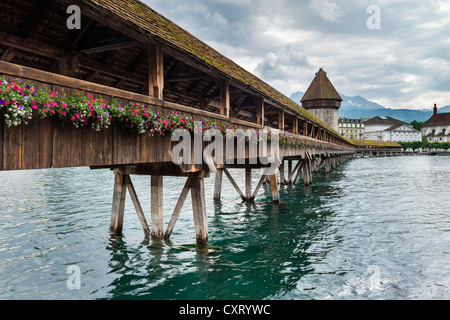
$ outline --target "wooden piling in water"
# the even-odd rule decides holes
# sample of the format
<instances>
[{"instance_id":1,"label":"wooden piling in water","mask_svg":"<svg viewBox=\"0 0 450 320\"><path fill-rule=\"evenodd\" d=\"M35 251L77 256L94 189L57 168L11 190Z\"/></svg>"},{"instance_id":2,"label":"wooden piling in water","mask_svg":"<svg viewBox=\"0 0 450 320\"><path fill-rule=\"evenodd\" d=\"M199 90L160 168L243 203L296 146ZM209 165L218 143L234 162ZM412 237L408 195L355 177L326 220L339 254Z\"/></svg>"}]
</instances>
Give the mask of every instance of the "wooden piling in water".
<instances>
[{"instance_id":1,"label":"wooden piling in water","mask_svg":"<svg viewBox=\"0 0 450 320\"><path fill-rule=\"evenodd\" d=\"M223 169L217 169L217 171L215 177L215 183L213 199L216 200L220 200L221 196L222 183L223 179Z\"/></svg>"},{"instance_id":2,"label":"wooden piling in water","mask_svg":"<svg viewBox=\"0 0 450 320\"><path fill-rule=\"evenodd\" d=\"M112 210L111 215L110 230L113 235L119 235L122 233L123 227L124 214L126 194L126 186L125 175L115 171L115 177L113 197Z\"/></svg>"},{"instance_id":3,"label":"wooden piling in water","mask_svg":"<svg viewBox=\"0 0 450 320\"><path fill-rule=\"evenodd\" d=\"M151 237L155 240L159 240L163 238L164 229L163 214L163 176L156 176L152 175L151 178Z\"/></svg>"},{"instance_id":4,"label":"wooden piling in water","mask_svg":"<svg viewBox=\"0 0 450 320\"><path fill-rule=\"evenodd\" d=\"M253 200L252 197L252 170L250 167L246 167L245 172L245 197L244 201L248 201L248 202Z\"/></svg>"},{"instance_id":5,"label":"wooden piling in water","mask_svg":"<svg viewBox=\"0 0 450 320\"><path fill-rule=\"evenodd\" d=\"M204 183L204 177L193 177L191 181L191 191L193 212L195 229L196 236L196 240L198 245L206 245L208 242L208 229L207 218L206 205Z\"/></svg>"},{"instance_id":6,"label":"wooden piling in water","mask_svg":"<svg viewBox=\"0 0 450 320\"><path fill-rule=\"evenodd\" d=\"M276 174L272 174L271 176L270 174L270 179L272 198L274 203L279 203L280 201L279 191L278 187L278 183Z\"/></svg>"}]
</instances>

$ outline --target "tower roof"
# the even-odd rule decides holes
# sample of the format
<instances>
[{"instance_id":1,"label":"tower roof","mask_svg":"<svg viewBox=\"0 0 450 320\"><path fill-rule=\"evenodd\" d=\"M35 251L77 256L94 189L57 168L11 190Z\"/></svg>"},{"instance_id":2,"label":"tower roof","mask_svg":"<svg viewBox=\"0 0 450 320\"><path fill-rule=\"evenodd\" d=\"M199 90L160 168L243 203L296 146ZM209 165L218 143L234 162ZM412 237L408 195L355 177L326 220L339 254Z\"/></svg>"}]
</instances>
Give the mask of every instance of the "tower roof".
<instances>
[{"instance_id":1,"label":"tower roof","mask_svg":"<svg viewBox=\"0 0 450 320\"><path fill-rule=\"evenodd\" d=\"M343 101L342 99L328 78L325 71L321 67L312 82L302 98L301 102L313 100L332 100Z\"/></svg>"}]
</instances>

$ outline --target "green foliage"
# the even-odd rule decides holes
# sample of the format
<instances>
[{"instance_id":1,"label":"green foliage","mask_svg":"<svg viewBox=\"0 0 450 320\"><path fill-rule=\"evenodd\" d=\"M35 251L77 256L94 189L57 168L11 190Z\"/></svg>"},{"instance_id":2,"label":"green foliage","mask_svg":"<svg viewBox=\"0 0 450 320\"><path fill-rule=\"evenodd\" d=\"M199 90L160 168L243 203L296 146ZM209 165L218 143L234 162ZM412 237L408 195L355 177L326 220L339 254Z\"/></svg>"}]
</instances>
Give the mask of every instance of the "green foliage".
<instances>
[{"instance_id":1,"label":"green foliage","mask_svg":"<svg viewBox=\"0 0 450 320\"><path fill-rule=\"evenodd\" d=\"M413 150L421 148L423 149L427 148L434 149L443 149L447 150L450 149L450 142L431 142L433 143L427 142L427 137L423 137L423 141L407 142L397 142L405 149L413 149Z\"/></svg>"},{"instance_id":2,"label":"green foliage","mask_svg":"<svg viewBox=\"0 0 450 320\"><path fill-rule=\"evenodd\" d=\"M413 128L419 131L421 131L421 130L423 126L423 122L419 122L415 120L410 123L413 125Z\"/></svg>"}]
</instances>

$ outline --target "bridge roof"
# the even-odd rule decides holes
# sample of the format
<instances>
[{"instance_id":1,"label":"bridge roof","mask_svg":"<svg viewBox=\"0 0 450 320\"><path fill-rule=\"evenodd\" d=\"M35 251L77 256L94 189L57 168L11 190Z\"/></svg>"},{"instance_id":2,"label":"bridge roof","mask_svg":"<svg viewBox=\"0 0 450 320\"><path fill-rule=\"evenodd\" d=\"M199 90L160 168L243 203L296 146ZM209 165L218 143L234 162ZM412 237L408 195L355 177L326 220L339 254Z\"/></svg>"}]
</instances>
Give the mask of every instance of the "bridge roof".
<instances>
[{"instance_id":1,"label":"bridge roof","mask_svg":"<svg viewBox=\"0 0 450 320\"><path fill-rule=\"evenodd\" d=\"M262 80L238 65L171 21L155 11L145 4L137 0L82 0L85 2L93 4L106 10L122 19L139 32L143 32L150 35L154 38L184 53L202 63L202 64L215 69L227 77L239 82L245 86L280 104L281 106L295 111L305 118L332 132L350 144L353 143L315 117L299 105Z\"/></svg>"},{"instance_id":2,"label":"bridge roof","mask_svg":"<svg viewBox=\"0 0 450 320\"><path fill-rule=\"evenodd\" d=\"M396 142L386 141L381 141L363 140L352 140L353 143L358 147L362 147L381 148L401 148L401 145Z\"/></svg>"}]
</instances>

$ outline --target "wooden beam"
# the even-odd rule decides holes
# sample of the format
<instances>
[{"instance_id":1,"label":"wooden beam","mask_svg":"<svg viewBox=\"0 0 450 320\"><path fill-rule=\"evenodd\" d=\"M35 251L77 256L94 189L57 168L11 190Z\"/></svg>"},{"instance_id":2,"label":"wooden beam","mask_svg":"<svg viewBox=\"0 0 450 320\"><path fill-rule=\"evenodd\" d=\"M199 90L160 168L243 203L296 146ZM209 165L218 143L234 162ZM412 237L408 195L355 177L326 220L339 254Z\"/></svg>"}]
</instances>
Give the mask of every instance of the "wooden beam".
<instances>
[{"instance_id":1,"label":"wooden beam","mask_svg":"<svg viewBox=\"0 0 450 320\"><path fill-rule=\"evenodd\" d=\"M206 202L205 197L204 178L200 177L193 177L191 181L191 191L193 212L196 237L197 244L200 246L205 246L208 242L208 226L207 221Z\"/></svg>"},{"instance_id":2,"label":"wooden beam","mask_svg":"<svg viewBox=\"0 0 450 320\"><path fill-rule=\"evenodd\" d=\"M134 187L130 177L129 175L124 175L126 185L137 214L142 227L144 232L146 236L150 236L151 234L146 218L138 198Z\"/></svg>"},{"instance_id":3,"label":"wooden beam","mask_svg":"<svg viewBox=\"0 0 450 320\"><path fill-rule=\"evenodd\" d=\"M232 184L235 189L243 200L245 200L245 196L244 195L229 172L225 167L223 170L226 175Z\"/></svg>"},{"instance_id":4,"label":"wooden beam","mask_svg":"<svg viewBox=\"0 0 450 320\"><path fill-rule=\"evenodd\" d=\"M292 169L288 177L288 181L287 181L290 185L291 183L295 184L295 180L293 178L297 171L300 170L301 170L301 165L302 161L300 159L296 165L293 170Z\"/></svg>"},{"instance_id":5,"label":"wooden beam","mask_svg":"<svg viewBox=\"0 0 450 320\"><path fill-rule=\"evenodd\" d=\"M72 76L76 67L77 63L77 57L69 53L67 53L64 57L59 60L59 74L66 76Z\"/></svg>"},{"instance_id":6,"label":"wooden beam","mask_svg":"<svg viewBox=\"0 0 450 320\"><path fill-rule=\"evenodd\" d=\"M219 200L221 199L221 195L223 176L223 169L217 169L217 171L215 177L215 181L214 194L213 199L215 200Z\"/></svg>"},{"instance_id":7,"label":"wooden beam","mask_svg":"<svg viewBox=\"0 0 450 320\"><path fill-rule=\"evenodd\" d=\"M62 56L63 52L62 49L46 42L45 43L37 40L31 39L24 39L13 35L8 33L0 32L0 43L3 45L28 52L34 53L42 56L56 59Z\"/></svg>"},{"instance_id":8,"label":"wooden beam","mask_svg":"<svg viewBox=\"0 0 450 320\"><path fill-rule=\"evenodd\" d=\"M285 162L286 161L282 160L279 166L280 178L280 184L285 184L287 183L285 175Z\"/></svg>"},{"instance_id":9,"label":"wooden beam","mask_svg":"<svg viewBox=\"0 0 450 320\"><path fill-rule=\"evenodd\" d=\"M148 44L149 74L148 82L149 90L149 96L159 99L163 99L164 79L164 63L162 47L160 44Z\"/></svg>"},{"instance_id":10,"label":"wooden beam","mask_svg":"<svg viewBox=\"0 0 450 320\"><path fill-rule=\"evenodd\" d=\"M279 191L278 186L277 178L276 174L272 174L271 176L270 174L270 182L271 186L272 198L274 203L279 203L280 201Z\"/></svg>"},{"instance_id":11,"label":"wooden beam","mask_svg":"<svg viewBox=\"0 0 450 320\"><path fill-rule=\"evenodd\" d=\"M245 170L245 201L252 201L252 169L248 167Z\"/></svg>"},{"instance_id":12,"label":"wooden beam","mask_svg":"<svg viewBox=\"0 0 450 320\"><path fill-rule=\"evenodd\" d=\"M4 61L9 62L13 60L16 54L16 50L14 48L10 47L9 48L8 47L0 58L0 60Z\"/></svg>"},{"instance_id":13,"label":"wooden beam","mask_svg":"<svg viewBox=\"0 0 450 320\"><path fill-rule=\"evenodd\" d=\"M99 62L93 59L86 56L80 55L78 58L78 63L82 66L90 70L99 72L117 78L126 80L131 82L136 83L143 85L146 85L147 83L146 79L134 73L131 73L111 66L105 63Z\"/></svg>"},{"instance_id":14,"label":"wooden beam","mask_svg":"<svg viewBox=\"0 0 450 320\"><path fill-rule=\"evenodd\" d=\"M123 225L125 204L126 194L126 183L125 176L117 171L115 171L115 177L113 198L110 227L111 234L118 236L122 233Z\"/></svg>"},{"instance_id":15,"label":"wooden beam","mask_svg":"<svg viewBox=\"0 0 450 320\"><path fill-rule=\"evenodd\" d=\"M181 194L175 207L170 221L168 225L167 229L164 235L164 239L169 239L173 231L175 225L179 217L182 208L189 192L192 184L192 177L189 177L186 182L182 190Z\"/></svg>"},{"instance_id":16,"label":"wooden beam","mask_svg":"<svg viewBox=\"0 0 450 320\"><path fill-rule=\"evenodd\" d=\"M165 81L168 82L190 81L195 80L200 80L208 77L207 75L199 71L196 71L187 73L179 74L174 74L170 76L166 76Z\"/></svg>"},{"instance_id":17,"label":"wooden beam","mask_svg":"<svg viewBox=\"0 0 450 320\"><path fill-rule=\"evenodd\" d=\"M73 50L79 53L91 54L96 53L127 48L137 46L139 45L139 41L123 33L101 24L97 24L94 26L90 24L89 32L84 33L84 35L80 41L78 41L78 45L73 48L73 43L72 46Z\"/></svg>"},{"instance_id":18,"label":"wooden beam","mask_svg":"<svg viewBox=\"0 0 450 320\"><path fill-rule=\"evenodd\" d=\"M67 49L68 52L73 52L78 45L83 39L90 29L96 26L98 22L92 19L90 19L88 23L80 30L75 33L75 35L70 42L70 44Z\"/></svg>"},{"instance_id":19,"label":"wooden beam","mask_svg":"<svg viewBox=\"0 0 450 320\"><path fill-rule=\"evenodd\" d=\"M221 80L220 83L220 114L224 116L229 117L230 113L230 92L229 81L227 80Z\"/></svg>"},{"instance_id":20,"label":"wooden beam","mask_svg":"<svg viewBox=\"0 0 450 320\"><path fill-rule=\"evenodd\" d=\"M135 47L139 45L139 41L131 40L133 41L128 41L113 43L105 45L92 47L84 49L77 50L77 52L88 54L100 53L101 52L116 50L129 48L131 47Z\"/></svg>"},{"instance_id":21,"label":"wooden beam","mask_svg":"<svg viewBox=\"0 0 450 320\"><path fill-rule=\"evenodd\" d=\"M263 173L263 174L260 179L255 189L251 198L252 198L253 201L256 197L262 185L266 180L267 179L267 175Z\"/></svg>"},{"instance_id":22,"label":"wooden beam","mask_svg":"<svg viewBox=\"0 0 450 320\"><path fill-rule=\"evenodd\" d=\"M297 170L297 173L292 183L295 184L296 184L297 180L299 179L302 172L303 161L301 160L299 160L299 166Z\"/></svg>"},{"instance_id":23,"label":"wooden beam","mask_svg":"<svg viewBox=\"0 0 450 320\"><path fill-rule=\"evenodd\" d=\"M278 129L284 131L285 121L285 119L284 110L278 110Z\"/></svg>"},{"instance_id":24,"label":"wooden beam","mask_svg":"<svg viewBox=\"0 0 450 320\"><path fill-rule=\"evenodd\" d=\"M163 226L164 228L163 221L163 176L151 176L151 235L152 239L159 240L163 238Z\"/></svg>"},{"instance_id":25,"label":"wooden beam","mask_svg":"<svg viewBox=\"0 0 450 320\"><path fill-rule=\"evenodd\" d=\"M256 107L257 113L256 120L257 124L264 126L265 114L265 110L264 105L265 107L264 101L262 97L257 97L256 100Z\"/></svg>"},{"instance_id":26,"label":"wooden beam","mask_svg":"<svg viewBox=\"0 0 450 320\"><path fill-rule=\"evenodd\" d=\"M299 121L298 117L295 117L293 121L293 132L294 134L298 134L298 121Z\"/></svg>"}]
</instances>

